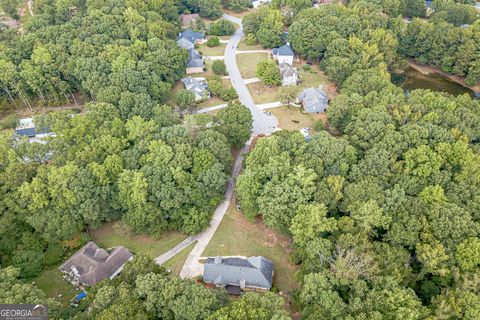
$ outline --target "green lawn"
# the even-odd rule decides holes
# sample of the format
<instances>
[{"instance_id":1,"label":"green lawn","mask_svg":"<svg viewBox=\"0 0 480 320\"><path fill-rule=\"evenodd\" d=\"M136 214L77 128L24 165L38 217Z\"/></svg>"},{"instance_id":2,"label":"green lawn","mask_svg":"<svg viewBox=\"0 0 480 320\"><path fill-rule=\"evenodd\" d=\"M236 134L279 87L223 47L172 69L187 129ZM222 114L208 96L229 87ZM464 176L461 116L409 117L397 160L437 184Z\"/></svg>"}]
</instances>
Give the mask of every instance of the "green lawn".
<instances>
[{"instance_id":1,"label":"green lawn","mask_svg":"<svg viewBox=\"0 0 480 320\"><path fill-rule=\"evenodd\" d=\"M56 267L45 270L38 276L33 280L36 286L45 292L48 297L52 298L67 305L70 301L79 291L76 291L74 286L62 278L62 274ZM58 297L60 293L63 296Z\"/></svg>"},{"instance_id":2,"label":"green lawn","mask_svg":"<svg viewBox=\"0 0 480 320\"><path fill-rule=\"evenodd\" d=\"M223 56L225 50L226 44L224 44L220 43L220 45L215 47L209 47L205 44L203 44L199 45L198 50L202 55L203 56Z\"/></svg>"},{"instance_id":3,"label":"green lawn","mask_svg":"<svg viewBox=\"0 0 480 320\"><path fill-rule=\"evenodd\" d=\"M211 98L198 104L196 109L198 110L202 109L219 105L227 103L219 98L214 96L211 97Z\"/></svg>"},{"instance_id":4,"label":"green lawn","mask_svg":"<svg viewBox=\"0 0 480 320\"><path fill-rule=\"evenodd\" d=\"M240 12L236 12L232 10L226 9L224 7L223 11L228 14L235 17L240 18L242 18L256 10L257 9L248 9L244 11Z\"/></svg>"},{"instance_id":5,"label":"green lawn","mask_svg":"<svg viewBox=\"0 0 480 320\"><path fill-rule=\"evenodd\" d=\"M126 247L136 253L142 253L151 257L152 259L162 254L175 246L186 238L187 236L178 232L167 232L158 238L154 238L142 235L123 235L115 231L113 227L114 223L108 223L96 230L90 230L90 234L93 240L96 244L105 249L121 245Z\"/></svg>"},{"instance_id":6,"label":"green lawn","mask_svg":"<svg viewBox=\"0 0 480 320\"><path fill-rule=\"evenodd\" d=\"M303 128L308 127L314 132L314 125L315 121L320 120L326 121L326 114L313 114L303 113L299 107L285 107L274 108L268 109L277 119L279 123L278 127L285 130L299 130Z\"/></svg>"},{"instance_id":7,"label":"green lawn","mask_svg":"<svg viewBox=\"0 0 480 320\"><path fill-rule=\"evenodd\" d=\"M240 72L243 78L246 79L255 77L255 72L257 64L261 61L268 59L268 53L242 53L236 55L237 63Z\"/></svg>"},{"instance_id":8,"label":"green lawn","mask_svg":"<svg viewBox=\"0 0 480 320\"><path fill-rule=\"evenodd\" d=\"M335 84L329 80L327 76L320 69L317 65L312 65L310 70L306 71L302 69L302 65L298 64L295 64L298 70L300 79L299 88L318 87L319 85L323 85L325 90L327 90L327 87L335 86Z\"/></svg>"},{"instance_id":9,"label":"green lawn","mask_svg":"<svg viewBox=\"0 0 480 320\"><path fill-rule=\"evenodd\" d=\"M245 44L244 42L244 38L242 38L242 39L238 45L238 50L246 51L247 50L260 50L265 49L259 44L258 44L251 46Z\"/></svg>"},{"instance_id":10,"label":"green lawn","mask_svg":"<svg viewBox=\"0 0 480 320\"><path fill-rule=\"evenodd\" d=\"M168 270L171 270L172 274L177 275L179 275L184 264L189 254L197 242L194 242L185 248L172 258L166 262L166 263L162 266Z\"/></svg>"},{"instance_id":11,"label":"green lawn","mask_svg":"<svg viewBox=\"0 0 480 320\"><path fill-rule=\"evenodd\" d=\"M263 84L263 82L257 82L255 83L251 83L247 85L248 88L252 96L255 103L258 104L263 104L278 101L278 97L279 87L273 86L270 87Z\"/></svg>"},{"instance_id":12,"label":"green lawn","mask_svg":"<svg viewBox=\"0 0 480 320\"><path fill-rule=\"evenodd\" d=\"M233 256L237 255L244 256L248 256L261 255L273 261L275 273L274 278L274 286L280 290L289 292L298 286L294 279L294 273L298 270L297 266L293 265L289 262L290 244L290 239L269 229L262 222L249 223L244 217L236 208L234 202L232 202L217 231L202 255L203 256Z\"/></svg>"}]
</instances>

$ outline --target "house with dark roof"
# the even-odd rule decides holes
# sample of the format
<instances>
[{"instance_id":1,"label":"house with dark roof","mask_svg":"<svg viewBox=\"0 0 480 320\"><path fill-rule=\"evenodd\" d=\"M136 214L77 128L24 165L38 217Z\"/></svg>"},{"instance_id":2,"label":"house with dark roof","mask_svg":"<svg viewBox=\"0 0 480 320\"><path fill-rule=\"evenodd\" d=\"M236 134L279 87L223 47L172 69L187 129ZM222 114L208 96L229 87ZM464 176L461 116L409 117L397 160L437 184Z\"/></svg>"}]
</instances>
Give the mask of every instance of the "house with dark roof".
<instances>
[{"instance_id":1,"label":"house with dark roof","mask_svg":"<svg viewBox=\"0 0 480 320\"><path fill-rule=\"evenodd\" d=\"M303 108L305 112L310 113L318 113L325 112L328 106L329 100L326 95L321 85L319 88L308 88L304 90L299 94L298 99Z\"/></svg>"},{"instance_id":2,"label":"house with dark roof","mask_svg":"<svg viewBox=\"0 0 480 320\"><path fill-rule=\"evenodd\" d=\"M194 45L193 43L189 41L184 38L180 38L177 40L177 44L179 47L187 50L194 49Z\"/></svg>"},{"instance_id":3,"label":"house with dark roof","mask_svg":"<svg viewBox=\"0 0 480 320\"><path fill-rule=\"evenodd\" d=\"M210 98L210 93L208 90L208 85L206 81L197 79L191 77L187 77L182 79L181 80L185 87L185 89L195 94L195 100L198 101L204 100Z\"/></svg>"},{"instance_id":4,"label":"house with dark roof","mask_svg":"<svg viewBox=\"0 0 480 320\"><path fill-rule=\"evenodd\" d=\"M189 59L187 60L186 73L189 74L195 73L199 73L203 72L204 64L204 62L201 55L194 49L189 49L191 50L188 50L189 55Z\"/></svg>"},{"instance_id":5,"label":"house with dark roof","mask_svg":"<svg viewBox=\"0 0 480 320\"><path fill-rule=\"evenodd\" d=\"M286 63L280 63L279 68L280 73L282 80L282 86L296 85L298 81L298 72L296 67L292 67L292 66Z\"/></svg>"},{"instance_id":6,"label":"house with dark roof","mask_svg":"<svg viewBox=\"0 0 480 320\"><path fill-rule=\"evenodd\" d=\"M194 32L194 31L190 29L186 29L180 33L177 39L178 40L182 38L192 43L193 44L197 43L201 43L205 41L205 34L201 32Z\"/></svg>"},{"instance_id":7,"label":"house with dark roof","mask_svg":"<svg viewBox=\"0 0 480 320\"><path fill-rule=\"evenodd\" d=\"M50 128L46 127L39 127L35 125L33 118L24 118L19 120L17 126L15 130L15 134L18 138L27 137L29 142L46 143L43 139L49 136L54 136L54 133L51 132Z\"/></svg>"},{"instance_id":8,"label":"house with dark roof","mask_svg":"<svg viewBox=\"0 0 480 320\"><path fill-rule=\"evenodd\" d=\"M203 282L214 284L219 287L225 287L230 293L237 293L244 290L259 291L267 291L271 289L274 275L273 264L271 261L261 256L254 256L246 258L238 257L222 257L218 256L208 258L204 267Z\"/></svg>"},{"instance_id":9,"label":"house with dark roof","mask_svg":"<svg viewBox=\"0 0 480 320\"><path fill-rule=\"evenodd\" d=\"M120 273L126 263L134 258L133 257L132 253L126 248L122 246L115 247L110 251L98 247L95 243L90 241L67 260L58 268L64 275L64 278L75 285L81 285L92 286L106 278L113 279Z\"/></svg>"},{"instance_id":10,"label":"house with dark roof","mask_svg":"<svg viewBox=\"0 0 480 320\"><path fill-rule=\"evenodd\" d=\"M287 63L290 65L294 64L293 63L294 57L294 53L293 49L288 42L286 44L280 47L276 48L275 47L272 51L273 58L277 60L279 64L283 63Z\"/></svg>"}]
</instances>

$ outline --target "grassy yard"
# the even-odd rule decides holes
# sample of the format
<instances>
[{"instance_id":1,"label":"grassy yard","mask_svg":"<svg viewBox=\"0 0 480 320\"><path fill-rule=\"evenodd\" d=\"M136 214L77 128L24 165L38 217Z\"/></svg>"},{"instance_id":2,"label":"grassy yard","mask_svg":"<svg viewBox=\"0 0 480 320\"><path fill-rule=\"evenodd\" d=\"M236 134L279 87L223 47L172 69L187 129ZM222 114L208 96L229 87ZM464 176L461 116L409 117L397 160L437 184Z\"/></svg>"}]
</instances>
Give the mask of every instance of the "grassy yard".
<instances>
[{"instance_id":1,"label":"grassy yard","mask_svg":"<svg viewBox=\"0 0 480 320\"><path fill-rule=\"evenodd\" d=\"M290 239L275 232L267 228L262 222L258 221L252 224L247 221L243 215L236 209L234 201L232 202L217 231L202 255L203 256L213 256L222 255L226 256L235 255L248 256L261 255L273 261L275 271L274 282L274 286L282 291L290 292L293 288L297 287L294 277L294 273L298 270L297 266L293 265L289 262L290 244Z\"/></svg>"},{"instance_id":2,"label":"grassy yard","mask_svg":"<svg viewBox=\"0 0 480 320\"><path fill-rule=\"evenodd\" d=\"M247 85L247 87L252 95L253 99L256 104L263 104L278 101L278 97L279 87L274 86L270 87L263 84L263 82L257 82L255 83L251 83Z\"/></svg>"},{"instance_id":3,"label":"grassy yard","mask_svg":"<svg viewBox=\"0 0 480 320\"><path fill-rule=\"evenodd\" d=\"M268 53L242 53L242 54L236 54L237 64L240 72L243 78L246 79L255 77L255 72L257 64L261 61L268 59Z\"/></svg>"},{"instance_id":4,"label":"grassy yard","mask_svg":"<svg viewBox=\"0 0 480 320\"><path fill-rule=\"evenodd\" d=\"M298 85L300 93L301 89L312 87L318 87L319 85L323 85L323 88L330 100L336 93L336 85L331 81L328 78L324 73L319 67L318 65L312 65L310 70L306 71L302 69L302 64L295 64L299 72L299 77L301 81L299 85Z\"/></svg>"},{"instance_id":5,"label":"grassy yard","mask_svg":"<svg viewBox=\"0 0 480 320\"><path fill-rule=\"evenodd\" d=\"M52 298L67 305L72 298L80 291L75 291L75 287L62 278L62 274L56 267L52 267L52 268L42 271L42 273L33 280L36 286L45 292L48 297ZM61 295L61 297L58 296Z\"/></svg>"},{"instance_id":6,"label":"grassy yard","mask_svg":"<svg viewBox=\"0 0 480 320\"><path fill-rule=\"evenodd\" d=\"M93 240L96 244L105 249L117 246L122 245L137 253L142 253L154 258L167 251L185 239L187 236L178 232L168 232L164 234L159 238L154 238L143 235L124 235L114 229L114 223L107 223L95 230L90 230L90 234Z\"/></svg>"},{"instance_id":7,"label":"grassy yard","mask_svg":"<svg viewBox=\"0 0 480 320\"><path fill-rule=\"evenodd\" d=\"M224 7L223 11L228 14L235 17L240 18L242 18L254 11L256 9L250 9L240 12L236 12L232 10L226 9Z\"/></svg>"},{"instance_id":8,"label":"grassy yard","mask_svg":"<svg viewBox=\"0 0 480 320\"><path fill-rule=\"evenodd\" d=\"M177 275L179 275L182 268L189 254L197 242L194 242L175 255L174 257L169 260L163 265L167 270L171 270L172 274Z\"/></svg>"},{"instance_id":9,"label":"grassy yard","mask_svg":"<svg viewBox=\"0 0 480 320\"><path fill-rule=\"evenodd\" d=\"M258 44L251 46L245 44L244 42L244 38L242 38L242 39L238 45L237 49L242 51L251 50L260 50L265 49L259 44Z\"/></svg>"},{"instance_id":10,"label":"grassy yard","mask_svg":"<svg viewBox=\"0 0 480 320\"><path fill-rule=\"evenodd\" d=\"M316 120L326 120L326 114L310 114L302 113L300 108L296 107L285 107L274 108L268 109L277 119L279 123L279 128L287 130L299 130L308 126L311 130L311 132L314 132L314 124Z\"/></svg>"},{"instance_id":11,"label":"grassy yard","mask_svg":"<svg viewBox=\"0 0 480 320\"><path fill-rule=\"evenodd\" d=\"M209 47L205 44L203 44L199 45L198 50L204 56L223 56L224 54L225 49L226 45L221 43L219 46L213 47Z\"/></svg>"}]
</instances>

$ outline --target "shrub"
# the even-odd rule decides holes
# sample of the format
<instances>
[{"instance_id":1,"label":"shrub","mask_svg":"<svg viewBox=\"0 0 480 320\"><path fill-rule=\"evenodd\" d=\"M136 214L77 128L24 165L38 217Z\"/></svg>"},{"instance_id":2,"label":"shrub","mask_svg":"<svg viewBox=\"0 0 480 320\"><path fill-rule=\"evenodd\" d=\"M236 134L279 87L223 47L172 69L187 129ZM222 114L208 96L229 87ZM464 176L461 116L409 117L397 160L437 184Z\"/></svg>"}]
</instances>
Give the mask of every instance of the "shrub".
<instances>
[{"instance_id":1,"label":"shrub","mask_svg":"<svg viewBox=\"0 0 480 320\"><path fill-rule=\"evenodd\" d=\"M212 66L212 70L215 74L220 75L226 75L227 73L226 66L223 60L214 60Z\"/></svg>"},{"instance_id":2,"label":"shrub","mask_svg":"<svg viewBox=\"0 0 480 320\"><path fill-rule=\"evenodd\" d=\"M308 64L304 64L302 67L303 70L306 71L310 71L311 70L311 66Z\"/></svg>"},{"instance_id":3,"label":"shrub","mask_svg":"<svg viewBox=\"0 0 480 320\"><path fill-rule=\"evenodd\" d=\"M252 46L256 44L257 42L257 40L254 34L252 33L251 33L247 35L244 40L245 45L250 46Z\"/></svg>"},{"instance_id":4,"label":"shrub","mask_svg":"<svg viewBox=\"0 0 480 320\"><path fill-rule=\"evenodd\" d=\"M325 127L323 121L319 120L317 120L316 122L315 120L314 127L316 131L321 131L325 130Z\"/></svg>"},{"instance_id":5,"label":"shrub","mask_svg":"<svg viewBox=\"0 0 480 320\"><path fill-rule=\"evenodd\" d=\"M209 37L206 43L207 46L210 47L214 47L219 46L220 42L219 38L215 36L211 37Z\"/></svg>"}]
</instances>

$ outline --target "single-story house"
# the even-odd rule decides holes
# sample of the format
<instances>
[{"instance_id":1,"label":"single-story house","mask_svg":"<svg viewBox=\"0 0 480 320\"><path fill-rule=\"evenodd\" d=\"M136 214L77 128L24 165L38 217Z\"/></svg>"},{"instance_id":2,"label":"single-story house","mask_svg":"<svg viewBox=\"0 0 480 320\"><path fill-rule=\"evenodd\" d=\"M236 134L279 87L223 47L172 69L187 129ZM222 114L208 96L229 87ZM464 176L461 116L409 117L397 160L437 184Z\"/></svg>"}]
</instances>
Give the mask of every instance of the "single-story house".
<instances>
[{"instance_id":1,"label":"single-story house","mask_svg":"<svg viewBox=\"0 0 480 320\"><path fill-rule=\"evenodd\" d=\"M92 286L106 278L113 279L120 273L126 263L134 258L132 254L127 248L120 246L116 247L109 252L106 250L98 247L95 243L90 241L73 255L58 268L64 275L64 277L74 285L81 285Z\"/></svg>"},{"instance_id":2,"label":"single-story house","mask_svg":"<svg viewBox=\"0 0 480 320\"><path fill-rule=\"evenodd\" d=\"M189 51L188 49L189 55L189 59L187 60L187 64L186 73L189 74L195 73L199 73L203 72L204 64L204 62L200 54L194 49L190 49Z\"/></svg>"},{"instance_id":3,"label":"single-story house","mask_svg":"<svg viewBox=\"0 0 480 320\"><path fill-rule=\"evenodd\" d=\"M298 97L298 100L301 104L305 112L310 113L318 113L325 112L327 108L329 99L327 98L326 94L323 90L322 85L318 88L308 88L302 91Z\"/></svg>"},{"instance_id":4,"label":"single-story house","mask_svg":"<svg viewBox=\"0 0 480 320\"><path fill-rule=\"evenodd\" d=\"M293 64L294 56L294 52L292 48L288 42L286 42L288 43L278 48L274 48L272 51L272 56L273 54L274 59L278 60L279 64L283 63L287 63L291 65Z\"/></svg>"},{"instance_id":5,"label":"single-story house","mask_svg":"<svg viewBox=\"0 0 480 320\"><path fill-rule=\"evenodd\" d=\"M180 80L184 83L185 89L189 91L194 93L196 101L199 101L210 98L210 93L208 90L208 85L206 81L195 79L191 77L187 77Z\"/></svg>"},{"instance_id":6,"label":"single-story house","mask_svg":"<svg viewBox=\"0 0 480 320\"><path fill-rule=\"evenodd\" d=\"M279 68L282 80L282 86L296 85L298 82L298 72L296 67L292 67L292 66L286 63L280 63Z\"/></svg>"},{"instance_id":7,"label":"single-story house","mask_svg":"<svg viewBox=\"0 0 480 320\"><path fill-rule=\"evenodd\" d=\"M183 26L188 26L195 22L199 17L199 15L198 13L195 13L191 14L181 14L180 17L181 22Z\"/></svg>"},{"instance_id":8,"label":"single-story house","mask_svg":"<svg viewBox=\"0 0 480 320\"><path fill-rule=\"evenodd\" d=\"M246 258L234 257L222 257L218 256L208 258L204 268L203 281L206 283L212 283L219 287L226 287L232 293L242 290L261 291L267 291L271 289L274 275L273 264L271 261L261 256L254 256Z\"/></svg>"},{"instance_id":9,"label":"single-story house","mask_svg":"<svg viewBox=\"0 0 480 320\"><path fill-rule=\"evenodd\" d=\"M194 32L194 31L190 29L186 29L180 33L177 39L178 40L182 38L185 39L194 44L197 43L202 43L206 40L205 35L203 32Z\"/></svg>"},{"instance_id":10,"label":"single-story house","mask_svg":"<svg viewBox=\"0 0 480 320\"><path fill-rule=\"evenodd\" d=\"M33 118L24 118L19 120L15 132L16 136L20 138L23 137L28 137L30 143L31 142L46 143L42 140L46 137L50 136L54 136L54 132L53 134L48 127L44 127L40 128L35 126Z\"/></svg>"}]
</instances>

